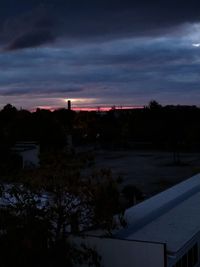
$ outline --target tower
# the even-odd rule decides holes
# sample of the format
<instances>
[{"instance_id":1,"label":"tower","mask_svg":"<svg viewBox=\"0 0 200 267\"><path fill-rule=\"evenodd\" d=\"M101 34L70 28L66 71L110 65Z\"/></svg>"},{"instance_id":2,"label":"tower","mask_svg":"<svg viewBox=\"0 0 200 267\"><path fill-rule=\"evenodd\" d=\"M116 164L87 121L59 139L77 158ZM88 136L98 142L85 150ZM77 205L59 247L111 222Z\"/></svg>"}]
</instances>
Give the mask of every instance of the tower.
<instances>
[{"instance_id":1,"label":"tower","mask_svg":"<svg viewBox=\"0 0 200 267\"><path fill-rule=\"evenodd\" d=\"M72 101L68 100L68 109L70 112L71 108L71 102Z\"/></svg>"}]
</instances>

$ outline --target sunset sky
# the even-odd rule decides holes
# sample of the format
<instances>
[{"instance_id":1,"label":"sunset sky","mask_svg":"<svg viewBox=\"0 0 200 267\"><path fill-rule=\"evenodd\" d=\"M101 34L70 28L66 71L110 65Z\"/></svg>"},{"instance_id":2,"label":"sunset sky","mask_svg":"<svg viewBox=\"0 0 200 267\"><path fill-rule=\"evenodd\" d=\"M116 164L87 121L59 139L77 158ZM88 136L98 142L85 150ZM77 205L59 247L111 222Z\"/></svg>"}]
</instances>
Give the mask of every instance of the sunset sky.
<instances>
[{"instance_id":1,"label":"sunset sky","mask_svg":"<svg viewBox=\"0 0 200 267\"><path fill-rule=\"evenodd\" d=\"M114 105L133 106L146 105L152 98L163 104L200 104L200 1L169 1L131 0L48 0L44 1L34 0L1 0L0 5L0 109L8 102L18 107L31 109L37 107L61 107L66 106L66 99L71 99L74 106L110 106Z\"/></svg>"}]
</instances>

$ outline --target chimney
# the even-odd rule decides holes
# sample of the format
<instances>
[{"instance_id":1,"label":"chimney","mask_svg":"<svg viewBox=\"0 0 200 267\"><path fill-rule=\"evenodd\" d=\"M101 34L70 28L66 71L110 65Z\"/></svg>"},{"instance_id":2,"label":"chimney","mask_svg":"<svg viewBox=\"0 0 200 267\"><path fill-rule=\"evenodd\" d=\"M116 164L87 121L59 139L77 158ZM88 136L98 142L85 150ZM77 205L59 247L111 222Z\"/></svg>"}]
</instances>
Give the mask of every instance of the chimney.
<instances>
[{"instance_id":1,"label":"chimney","mask_svg":"<svg viewBox=\"0 0 200 267\"><path fill-rule=\"evenodd\" d=\"M68 109L70 112L71 108L71 102L72 101L68 100Z\"/></svg>"}]
</instances>

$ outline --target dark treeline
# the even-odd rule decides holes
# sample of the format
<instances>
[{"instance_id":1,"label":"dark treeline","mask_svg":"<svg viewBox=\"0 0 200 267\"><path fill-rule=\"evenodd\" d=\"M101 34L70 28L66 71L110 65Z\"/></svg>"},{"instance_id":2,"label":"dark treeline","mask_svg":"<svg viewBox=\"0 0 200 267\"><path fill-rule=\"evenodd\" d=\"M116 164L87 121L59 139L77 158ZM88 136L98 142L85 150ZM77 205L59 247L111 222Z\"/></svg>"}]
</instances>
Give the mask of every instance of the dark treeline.
<instances>
[{"instance_id":1,"label":"dark treeline","mask_svg":"<svg viewBox=\"0 0 200 267\"><path fill-rule=\"evenodd\" d=\"M47 110L43 110L37 109L37 111L32 113L26 110L18 110L8 103L0 112L0 129L1 145L7 146L15 144L18 141L36 141L44 147L48 145L62 146L64 144L66 135L71 127L74 114L73 112L68 112L68 110L60 110L53 112Z\"/></svg>"},{"instance_id":2,"label":"dark treeline","mask_svg":"<svg viewBox=\"0 0 200 267\"><path fill-rule=\"evenodd\" d=\"M107 113L99 112L76 112L65 109L56 110L53 112L46 110L37 109L36 112L30 112L26 110L18 110L10 104L6 105L0 112L0 143L2 149L6 147L14 145L17 141L35 141L39 143L42 150L48 150L52 148L59 148L63 147L67 144L69 135L72 135L73 146L86 144L95 145L95 147L116 149L143 148L170 150L178 149L186 151L198 151L200 148L200 109L195 106L161 106L156 101L152 101L148 106L143 109L123 110L117 110L113 109Z\"/></svg>"}]
</instances>

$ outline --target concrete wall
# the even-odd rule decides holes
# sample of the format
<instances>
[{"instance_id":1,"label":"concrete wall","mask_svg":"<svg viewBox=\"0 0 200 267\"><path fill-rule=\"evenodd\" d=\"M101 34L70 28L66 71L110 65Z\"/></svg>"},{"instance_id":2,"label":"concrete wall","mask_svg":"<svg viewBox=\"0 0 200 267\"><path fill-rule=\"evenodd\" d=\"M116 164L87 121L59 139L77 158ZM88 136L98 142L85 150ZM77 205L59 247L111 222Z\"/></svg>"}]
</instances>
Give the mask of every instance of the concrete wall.
<instances>
[{"instance_id":1,"label":"concrete wall","mask_svg":"<svg viewBox=\"0 0 200 267\"><path fill-rule=\"evenodd\" d=\"M165 249L164 244L152 243L134 241L130 241L117 239L106 238L92 237L87 237L83 238L77 238L73 239L74 242L87 244L87 246L95 249L102 258L101 262L101 266L106 267L165 267Z\"/></svg>"}]
</instances>

